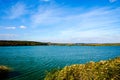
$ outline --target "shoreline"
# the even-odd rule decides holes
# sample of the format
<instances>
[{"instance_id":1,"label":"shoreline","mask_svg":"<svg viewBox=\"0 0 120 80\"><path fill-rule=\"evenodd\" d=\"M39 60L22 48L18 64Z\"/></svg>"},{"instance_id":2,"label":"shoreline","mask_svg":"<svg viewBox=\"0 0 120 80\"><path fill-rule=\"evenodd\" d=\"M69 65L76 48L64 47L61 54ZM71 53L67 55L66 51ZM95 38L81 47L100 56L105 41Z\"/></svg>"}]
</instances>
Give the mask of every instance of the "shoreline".
<instances>
[{"instance_id":1,"label":"shoreline","mask_svg":"<svg viewBox=\"0 0 120 80\"><path fill-rule=\"evenodd\" d=\"M120 46L120 43L55 43L47 42L43 42L29 41L21 41L7 40L0 40L0 46Z\"/></svg>"}]
</instances>

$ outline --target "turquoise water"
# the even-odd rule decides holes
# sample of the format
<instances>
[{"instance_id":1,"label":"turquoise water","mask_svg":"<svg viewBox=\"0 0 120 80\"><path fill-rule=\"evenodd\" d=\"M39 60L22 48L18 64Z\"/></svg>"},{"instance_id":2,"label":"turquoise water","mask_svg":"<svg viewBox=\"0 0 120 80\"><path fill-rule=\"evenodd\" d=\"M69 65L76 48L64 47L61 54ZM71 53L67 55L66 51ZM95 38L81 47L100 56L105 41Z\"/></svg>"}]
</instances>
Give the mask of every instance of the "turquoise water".
<instances>
[{"instance_id":1,"label":"turquoise water","mask_svg":"<svg viewBox=\"0 0 120 80\"><path fill-rule=\"evenodd\" d=\"M15 76L8 79L9 80L43 80L46 71L49 70L60 67L61 68L67 65L75 64L84 63L91 61L96 61L105 60L119 56L120 56L120 46L70 46L72 47L66 46L16 46L18 47L14 46L16 47L0 47L0 65L6 65L11 67L16 71Z\"/></svg>"}]
</instances>

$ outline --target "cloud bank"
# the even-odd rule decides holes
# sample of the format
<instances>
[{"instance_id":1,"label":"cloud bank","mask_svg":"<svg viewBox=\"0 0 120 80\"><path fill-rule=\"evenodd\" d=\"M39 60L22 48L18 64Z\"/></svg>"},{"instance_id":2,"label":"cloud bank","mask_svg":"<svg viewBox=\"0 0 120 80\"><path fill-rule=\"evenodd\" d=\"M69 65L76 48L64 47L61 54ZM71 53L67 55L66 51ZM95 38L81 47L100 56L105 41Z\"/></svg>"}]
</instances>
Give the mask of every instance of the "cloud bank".
<instances>
[{"instance_id":1,"label":"cloud bank","mask_svg":"<svg viewBox=\"0 0 120 80\"><path fill-rule=\"evenodd\" d=\"M114 37L118 39L120 39L118 34L120 33L119 31L120 29L118 25L120 24L120 19L119 21L120 15L120 8L113 8L107 7L103 7L101 8L96 8L90 9L84 12L82 11L81 13L81 10L85 10L83 9L78 9L75 11L73 8L74 13L69 14L72 10L67 10L59 8L53 8L49 9L49 8L45 10L39 12L39 11L31 16L32 23L34 24L34 27L47 26L54 30L55 29L51 27L57 27L56 31L53 32L56 34L57 34L52 41L58 41L63 42L67 41L72 42L75 40L77 42L82 42L82 41L86 42L90 41L97 42L105 42L105 39L108 42L112 42ZM47 32L49 33L47 34L51 34L52 37L52 33Z\"/></svg>"},{"instance_id":2,"label":"cloud bank","mask_svg":"<svg viewBox=\"0 0 120 80\"><path fill-rule=\"evenodd\" d=\"M66 6L63 4L59 5L52 0L39 0L37 4L33 5L26 3L28 4L18 2L10 7L6 12L7 12L7 18L6 18L8 22L11 26L5 25L4 28L5 31L0 32L2 33L9 32L11 33L11 30L14 30L13 34L18 34L18 33L22 35L27 34L26 40L33 40L33 39L37 41L44 41L51 42L49 41L56 42L100 42L119 42L120 40L120 35L119 37L120 31L120 26L119 28L120 22L120 7L101 6L99 7L93 6L88 8L79 6L77 7L70 6ZM108 3L111 5L112 5L118 0L109 0L112 4ZM1 28L2 30L4 29L2 28Z\"/></svg>"}]
</instances>

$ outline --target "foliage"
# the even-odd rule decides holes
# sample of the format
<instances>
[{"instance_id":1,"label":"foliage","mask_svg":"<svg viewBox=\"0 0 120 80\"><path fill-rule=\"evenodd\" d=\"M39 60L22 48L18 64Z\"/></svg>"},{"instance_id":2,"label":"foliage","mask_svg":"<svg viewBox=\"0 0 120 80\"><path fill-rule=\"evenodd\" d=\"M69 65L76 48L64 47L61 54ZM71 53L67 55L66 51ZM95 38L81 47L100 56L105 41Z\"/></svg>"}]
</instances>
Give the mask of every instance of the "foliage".
<instances>
[{"instance_id":1,"label":"foliage","mask_svg":"<svg viewBox=\"0 0 120 80\"><path fill-rule=\"evenodd\" d=\"M95 62L91 62L84 64L77 64L69 66L65 66L62 70L57 70L57 71L53 73L54 72L48 72L44 80L120 80L120 57L117 58L105 61Z\"/></svg>"},{"instance_id":2,"label":"foliage","mask_svg":"<svg viewBox=\"0 0 120 80\"><path fill-rule=\"evenodd\" d=\"M39 42L29 41L0 41L0 46L29 46L42 45L48 45L48 43Z\"/></svg>"}]
</instances>

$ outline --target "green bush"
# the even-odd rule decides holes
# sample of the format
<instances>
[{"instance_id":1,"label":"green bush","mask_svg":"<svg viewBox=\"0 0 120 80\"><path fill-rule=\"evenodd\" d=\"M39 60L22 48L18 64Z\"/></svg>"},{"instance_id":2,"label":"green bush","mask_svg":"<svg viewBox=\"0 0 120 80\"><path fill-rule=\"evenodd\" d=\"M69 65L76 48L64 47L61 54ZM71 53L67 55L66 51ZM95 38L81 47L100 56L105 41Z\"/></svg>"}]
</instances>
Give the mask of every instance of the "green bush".
<instances>
[{"instance_id":1,"label":"green bush","mask_svg":"<svg viewBox=\"0 0 120 80\"><path fill-rule=\"evenodd\" d=\"M105 61L95 62L91 62L84 64L77 64L69 66L65 66L62 70L58 70L53 73L54 72L48 72L44 80L120 80L120 57L117 58Z\"/></svg>"}]
</instances>

